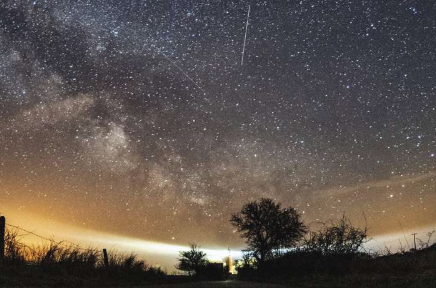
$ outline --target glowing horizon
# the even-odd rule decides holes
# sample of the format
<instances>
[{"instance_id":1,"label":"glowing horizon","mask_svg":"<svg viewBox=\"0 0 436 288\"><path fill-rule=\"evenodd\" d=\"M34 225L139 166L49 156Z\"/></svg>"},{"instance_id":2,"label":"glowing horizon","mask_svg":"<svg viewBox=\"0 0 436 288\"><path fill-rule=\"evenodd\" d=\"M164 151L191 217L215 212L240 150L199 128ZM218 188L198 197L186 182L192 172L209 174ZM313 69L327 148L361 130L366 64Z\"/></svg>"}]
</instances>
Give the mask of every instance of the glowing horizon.
<instances>
[{"instance_id":1,"label":"glowing horizon","mask_svg":"<svg viewBox=\"0 0 436 288\"><path fill-rule=\"evenodd\" d=\"M105 248L111 251L127 254L133 253L155 266L161 267L170 272L175 271L175 266L180 251L189 250L189 245L174 244L154 241L148 241L143 239L76 227L54 222L43 218L38 219L33 216L28 216L26 220L27 226L19 227L35 233L47 238L51 238L57 242L61 242L66 240L65 245L67 246L71 243L78 244L82 248L101 249ZM412 233L418 233L417 237L422 240L426 240L426 234L436 229L436 225L390 233L367 236L369 241L364 244L365 249L382 252L388 247L394 253L399 251L400 245L407 249L413 248L413 238ZM215 262L223 262L229 254L228 247L217 247L213 248L197 243L201 250L205 252L209 260ZM21 240L27 244L35 244L40 245L47 244L47 240L42 240L31 235L28 235ZM239 244L239 248L235 245L230 252L233 260L240 259L245 248L244 244ZM11 218L17 221L12 212L6 221Z\"/></svg>"}]
</instances>

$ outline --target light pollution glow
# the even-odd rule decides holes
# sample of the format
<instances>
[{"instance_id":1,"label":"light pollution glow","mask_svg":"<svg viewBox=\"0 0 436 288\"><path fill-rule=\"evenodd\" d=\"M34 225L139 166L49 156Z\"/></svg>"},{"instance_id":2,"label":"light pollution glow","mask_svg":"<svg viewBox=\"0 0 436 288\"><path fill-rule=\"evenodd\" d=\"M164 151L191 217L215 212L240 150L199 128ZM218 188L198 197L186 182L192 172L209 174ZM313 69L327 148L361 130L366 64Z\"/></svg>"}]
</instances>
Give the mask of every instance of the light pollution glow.
<instances>
[{"instance_id":1,"label":"light pollution glow","mask_svg":"<svg viewBox=\"0 0 436 288\"><path fill-rule=\"evenodd\" d=\"M60 223L31 215L20 214L19 218L14 217L14 213L8 213L9 216L7 222L37 234L48 239L52 239L56 241L63 242L67 246L73 243L78 245L83 248L101 249L105 248L118 253L127 254L133 253L152 265L161 267L172 273L180 251L189 250L188 245L180 245L151 241L130 237L70 226ZM199 247L206 253L209 260L215 262L223 262L229 255L234 259L241 258L243 252L236 250L231 250L220 248L215 248ZM44 246L49 242L24 232L25 237L19 240L29 246L33 246L37 245Z\"/></svg>"},{"instance_id":2,"label":"light pollution glow","mask_svg":"<svg viewBox=\"0 0 436 288\"><path fill-rule=\"evenodd\" d=\"M31 215L26 216L21 213L19 218L15 217L14 213L10 213L10 219L15 224L19 223L21 227L48 238L60 241L66 240L79 245L84 248L107 249L118 253L127 254L133 253L137 255L142 259L146 260L149 264L163 268L170 273L174 273L179 252L190 248L186 245L181 245L151 241L147 241L142 239L70 226L42 218L35 217ZM376 235L370 236L364 246L365 249L372 252L384 252L387 247L391 252L395 252L402 247L408 249L413 248L413 238L412 233L417 233L417 239L427 241L427 233L436 229L436 226L428 226L418 229L408 230L392 233ZM239 245L230 250L230 254L228 249L216 247L212 248L200 244L200 249L207 254L207 258L211 261L218 262L222 262L230 255L233 260L240 259L242 255L242 250L244 246ZM49 243L31 235L28 235L22 239L25 244L30 245L44 245ZM64 245L70 245L66 241Z\"/></svg>"}]
</instances>

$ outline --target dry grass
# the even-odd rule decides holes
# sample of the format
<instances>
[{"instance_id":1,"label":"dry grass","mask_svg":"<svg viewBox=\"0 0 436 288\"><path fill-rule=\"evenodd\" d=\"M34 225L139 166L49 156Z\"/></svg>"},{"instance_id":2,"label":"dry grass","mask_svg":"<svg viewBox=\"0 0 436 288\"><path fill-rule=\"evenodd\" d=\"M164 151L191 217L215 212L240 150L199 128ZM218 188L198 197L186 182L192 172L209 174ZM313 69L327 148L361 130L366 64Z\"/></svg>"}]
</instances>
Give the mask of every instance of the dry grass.
<instances>
[{"instance_id":1,"label":"dry grass","mask_svg":"<svg viewBox=\"0 0 436 288\"><path fill-rule=\"evenodd\" d=\"M84 249L68 244L52 242L45 246L28 246L21 243L19 234L15 231L7 230L5 240L5 260L0 265L0 286L48 286L52 287L67 286L73 287L82 286L104 286L112 284L121 285L139 285L145 283L162 281L166 276L165 272L158 268L152 267L142 260L138 259L136 255L127 255L118 253L114 251L109 251L109 265L105 267L101 251L93 249Z\"/></svg>"}]
</instances>

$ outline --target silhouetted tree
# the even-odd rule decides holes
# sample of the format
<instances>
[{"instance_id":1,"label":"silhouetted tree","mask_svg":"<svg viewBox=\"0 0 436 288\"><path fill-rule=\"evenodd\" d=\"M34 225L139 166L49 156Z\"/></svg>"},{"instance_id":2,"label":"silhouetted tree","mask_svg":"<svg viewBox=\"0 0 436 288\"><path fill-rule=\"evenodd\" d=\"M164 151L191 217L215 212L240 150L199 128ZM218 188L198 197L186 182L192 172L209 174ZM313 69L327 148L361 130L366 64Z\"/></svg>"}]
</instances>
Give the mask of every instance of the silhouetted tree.
<instances>
[{"instance_id":1,"label":"silhouetted tree","mask_svg":"<svg viewBox=\"0 0 436 288\"><path fill-rule=\"evenodd\" d=\"M191 249L187 251L181 251L180 254L180 258L178 259L179 263L176 266L177 269L188 272L189 276L196 275L197 275L200 269L208 264L208 262L206 258L206 254L200 250L196 244L192 244L190 245Z\"/></svg>"},{"instance_id":2,"label":"silhouetted tree","mask_svg":"<svg viewBox=\"0 0 436 288\"><path fill-rule=\"evenodd\" d=\"M362 229L357 227L354 227L348 218L344 214L341 219L329 225L325 225L319 232L311 232L308 238L304 242L304 246L307 251L320 253L324 255L330 254L337 255L349 255L357 253L364 243L367 236L367 228Z\"/></svg>"},{"instance_id":3,"label":"silhouetted tree","mask_svg":"<svg viewBox=\"0 0 436 288\"><path fill-rule=\"evenodd\" d=\"M280 203L276 203L271 199L263 198L258 201L250 202L244 205L241 211L232 215L230 220L233 225L237 228L238 232L242 232L242 237L246 238L246 242L260 267L268 259L273 257L273 251L279 249L293 247L303 236L307 230L301 219L300 214L292 207L286 208L282 208Z\"/></svg>"}]
</instances>

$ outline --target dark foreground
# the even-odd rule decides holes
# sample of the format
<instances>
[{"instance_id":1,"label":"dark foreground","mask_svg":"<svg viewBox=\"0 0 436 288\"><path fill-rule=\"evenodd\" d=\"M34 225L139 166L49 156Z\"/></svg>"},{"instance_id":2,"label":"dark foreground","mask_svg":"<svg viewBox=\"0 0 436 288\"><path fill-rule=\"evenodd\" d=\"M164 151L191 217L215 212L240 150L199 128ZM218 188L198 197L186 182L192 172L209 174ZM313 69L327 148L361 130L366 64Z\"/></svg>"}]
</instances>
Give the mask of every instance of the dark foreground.
<instances>
[{"instance_id":1,"label":"dark foreground","mask_svg":"<svg viewBox=\"0 0 436 288\"><path fill-rule=\"evenodd\" d=\"M328 279L313 281L296 281L292 283L281 284L261 283L246 281L229 280L227 281L201 282L157 285L148 285L142 287L161 288L171 288L175 287L186 288L262 288L276 288L291 287L295 288L318 287L330 287L345 288L351 287L355 288L360 287L401 288L432 288L436 287L436 275L427 275L429 276L409 277L409 279L398 277L391 277L360 279Z\"/></svg>"},{"instance_id":2,"label":"dark foreground","mask_svg":"<svg viewBox=\"0 0 436 288\"><path fill-rule=\"evenodd\" d=\"M225 281L207 281L203 282L185 283L174 284L162 285L151 285L145 287L158 288L162 288L169 287L171 288L175 287L186 288L217 288L250 288L248 287L257 288L279 288L286 287L285 285L265 283L260 283L244 281L230 280Z\"/></svg>"},{"instance_id":3,"label":"dark foreground","mask_svg":"<svg viewBox=\"0 0 436 288\"><path fill-rule=\"evenodd\" d=\"M0 263L0 287L153 287L157 288L174 287L203 287L208 288L231 287L285 287L300 288L313 287L392 288L436 288L436 244L426 248L407 252L380 256L359 253L348 255L325 255L300 251L294 251L268 261L261 268L247 264L238 268L238 280L232 278L222 281L212 281L212 279L228 279L228 275L222 271L218 275L206 274L194 278L180 275L168 275L160 269L149 266L143 261L137 259L134 255L126 256L109 253L109 260L107 264L102 263L99 252L94 250L82 250L54 245L38 250L23 250L12 236L7 243L7 256L4 262ZM208 281L198 281L200 279Z\"/></svg>"},{"instance_id":4,"label":"dark foreground","mask_svg":"<svg viewBox=\"0 0 436 288\"><path fill-rule=\"evenodd\" d=\"M325 287L346 288L350 287L355 288L370 288L436 288L436 275L421 275L413 276L409 275L406 277L392 277L388 276L370 277L359 276L357 277L345 277L337 278L331 277L311 279L300 279L290 280L285 283L271 283L235 280L217 281L186 282L170 281L170 283L160 282L159 284L145 283L137 283L134 285L126 282L122 283L112 283L108 282L104 283L100 283L97 281L85 282L75 279L61 276L50 279L35 279L32 281L21 281L24 279L10 279L4 282L5 278L0 276L0 287L129 287L170 288L247 288L279 288L283 287L304 288Z\"/></svg>"}]
</instances>

